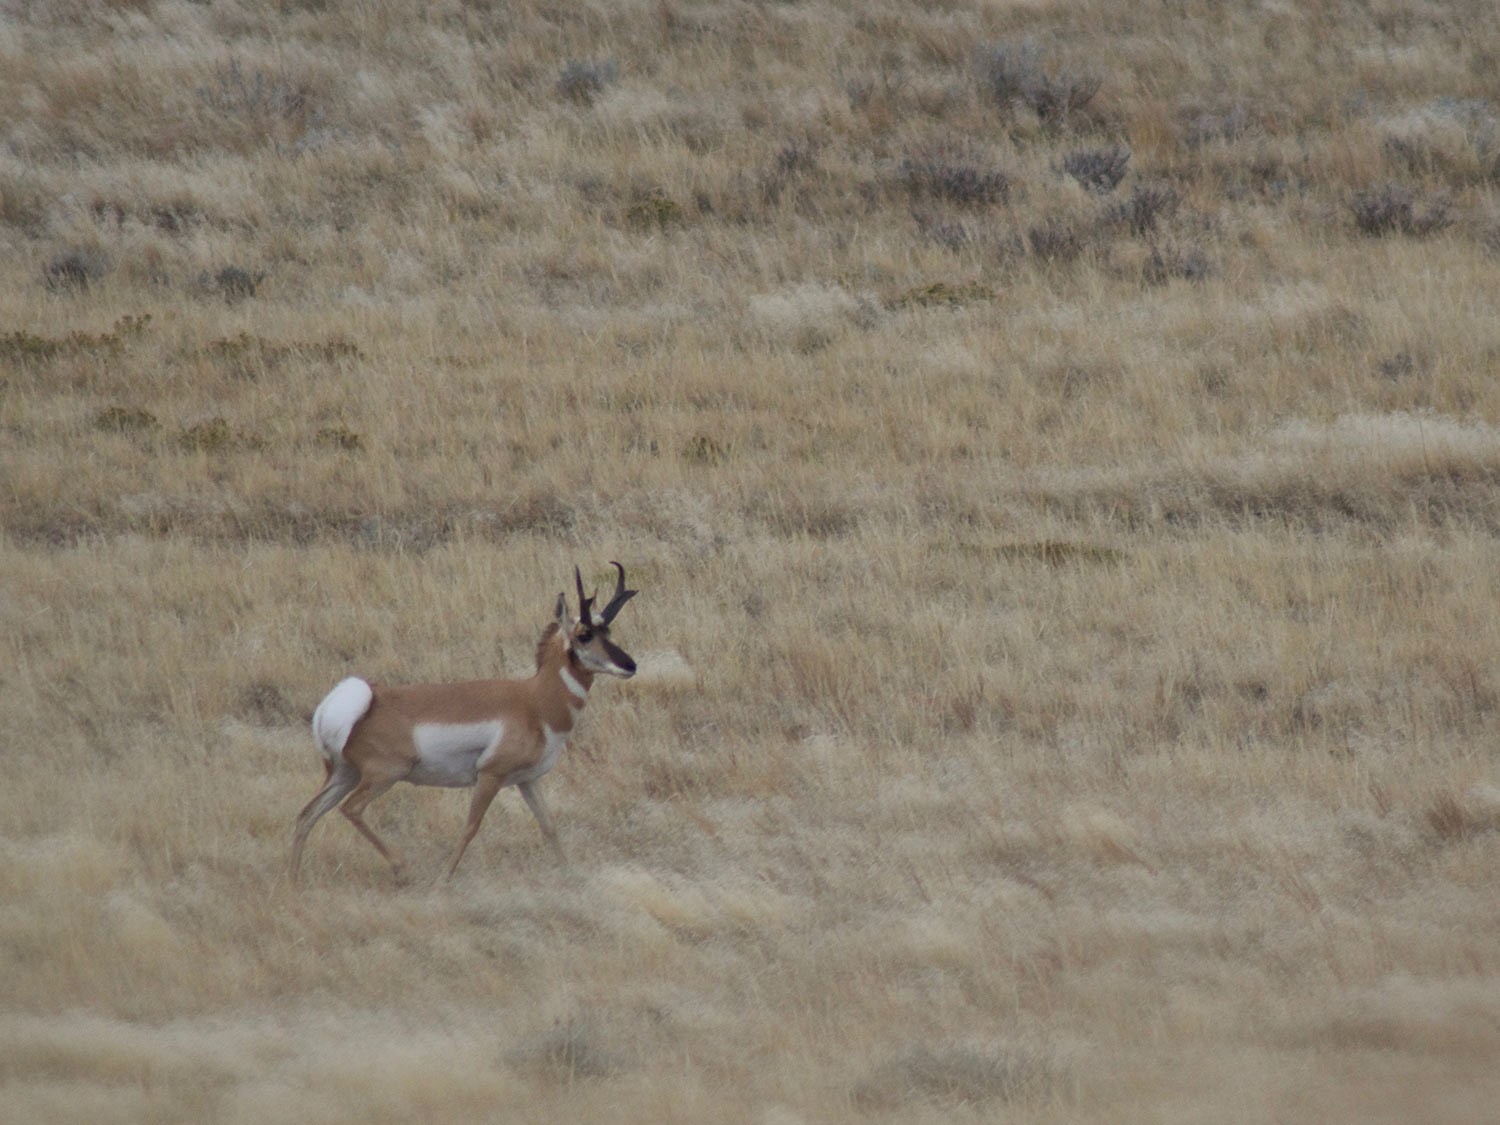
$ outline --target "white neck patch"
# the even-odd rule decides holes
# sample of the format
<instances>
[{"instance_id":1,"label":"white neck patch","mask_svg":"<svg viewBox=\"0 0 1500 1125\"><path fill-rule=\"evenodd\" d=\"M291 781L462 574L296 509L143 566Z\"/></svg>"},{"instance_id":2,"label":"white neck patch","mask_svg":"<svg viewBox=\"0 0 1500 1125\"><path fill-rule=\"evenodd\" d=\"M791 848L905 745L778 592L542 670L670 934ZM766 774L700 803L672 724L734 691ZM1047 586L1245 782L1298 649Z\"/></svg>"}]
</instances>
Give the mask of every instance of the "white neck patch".
<instances>
[{"instance_id":1,"label":"white neck patch","mask_svg":"<svg viewBox=\"0 0 1500 1125\"><path fill-rule=\"evenodd\" d=\"M562 681L570 693L580 700L586 699L587 689L574 677L566 666L562 666L559 670Z\"/></svg>"}]
</instances>

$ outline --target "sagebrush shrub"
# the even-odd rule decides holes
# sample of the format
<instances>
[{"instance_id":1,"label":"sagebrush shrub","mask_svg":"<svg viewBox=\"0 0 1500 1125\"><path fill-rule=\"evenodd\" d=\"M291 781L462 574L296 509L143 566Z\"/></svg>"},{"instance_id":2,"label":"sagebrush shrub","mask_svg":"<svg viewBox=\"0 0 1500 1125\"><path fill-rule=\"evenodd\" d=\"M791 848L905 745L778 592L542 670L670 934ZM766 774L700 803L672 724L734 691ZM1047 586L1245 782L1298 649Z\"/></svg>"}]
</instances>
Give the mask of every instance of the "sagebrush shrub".
<instances>
[{"instance_id":1,"label":"sagebrush shrub","mask_svg":"<svg viewBox=\"0 0 1500 1125\"><path fill-rule=\"evenodd\" d=\"M899 168L899 178L914 199L928 198L963 206L980 206L1006 203L1011 187L1010 179L1004 172L984 166L979 160L965 153L940 148L905 158Z\"/></svg>"},{"instance_id":2,"label":"sagebrush shrub","mask_svg":"<svg viewBox=\"0 0 1500 1125\"><path fill-rule=\"evenodd\" d=\"M1453 221L1448 201L1441 198L1429 199L1419 215L1413 193L1395 184L1360 191L1349 204L1357 227L1364 234L1378 236L1394 233L1421 237L1437 232L1451 225Z\"/></svg>"},{"instance_id":3,"label":"sagebrush shrub","mask_svg":"<svg viewBox=\"0 0 1500 1125\"><path fill-rule=\"evenodd\" d=\"M998 105L1006 106L1017 99L1034 111L1043 123L1054 126L1064 124L1070 116L1086 107L1102 87L1103 77L1091 69L1064 66L1049 72L1036 48L1028 44L1002 44L981 52L978 65L981 82Z\"/></svg>"},{"instance_id":4,"label":"sagebrush shrub","mask_svg":"<svg viewBox=\"0 0 1500 1125\"><path fill-rule=\"evenodd\" d=\"M1062 171L1076 180L1086 189L1100 193L1114 191L1127 172L1127 166L1132 154L1129 149L1118 146L1108 148L1075 150L1065 155L1061 163Z\"/></svg>"},{"instance_id":5,"label":"sagebrush shrub","mask_svg":"<svg viewBox=\"0 0 1500 1125\"><path fill-rule=\"evenodd\" d=\"M554 87L560 96L584 106L591 106L607 86L616 82L618 74L618 63L613 59L599 63L569 59L566 63Z\"/></svg>"},{"instance_id":6,"label":"sagebrush shrub","mask_svg":"<svg viewBox=\"0 0 1500 1125\"><path fill-rule=\"evenodd\" d=\"M1168 185L1142 185L1136 187L1129 198L1111 207L1105 215L1105 222L1125 226L1133 235L1142 236L1156 232L1159 220L1174 214L1181 200L1175 189Z\"/></svg>"}]
</instances>

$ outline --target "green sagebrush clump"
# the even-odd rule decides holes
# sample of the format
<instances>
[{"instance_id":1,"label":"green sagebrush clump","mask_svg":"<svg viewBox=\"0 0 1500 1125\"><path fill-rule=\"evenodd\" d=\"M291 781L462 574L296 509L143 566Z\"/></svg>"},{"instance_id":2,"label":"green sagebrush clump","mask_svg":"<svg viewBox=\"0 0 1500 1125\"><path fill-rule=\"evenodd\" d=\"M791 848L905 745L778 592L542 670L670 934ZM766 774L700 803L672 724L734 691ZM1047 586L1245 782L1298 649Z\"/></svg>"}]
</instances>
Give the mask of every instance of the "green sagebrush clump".
<instances>
[{"instance_id":1,"label":"green sagebrush clump","mask_svg":"<svg viewBox=\"0 0 1500 1125\"><path fill-rule=\"evenodd\" d=\"M950 283L943 280L922 286L918 286L904 292L890 302L890 307L898 309L917 307L946 307L955 308L994 300L997 295L994 289L974 281Z\"/></svg>"},{"instance_id":2,"label":"green sagebrush clump","mask_svg":"<svg viewBox=\"0 0 1500 1125\"><path fill-rule=\"evenodd\" d=\"M688 440L682 449L682 458L689 463L706 466L713 466L723 464L730 456L730 448L720 440L708 434L699 434Z\"/></svg>"},{"instance_id":3,"label":"green sagebrush clump","mask_svg":"<svg viewBox=\"0 0 1500 1125\"><path fill-rule=\"evenodd\" d=\"M320 427L315 434L315 439L318 444L347 451L358 451L364 447L360 434L342 425Z\"/></svg>"},{"instance_id":4,"label":"green sagebrush clump","mask_svg":"<svg viewBox=\"0 0 1500 1125\"><path fill-rule=\"evenodd\" d=\"M113 405L98 412L93 419L93 428L103 432L126 433L141 433L154 431L160 428L160 422L154 414L142 408Z\"/></svg>"},{"instance_id":5,"label":"green sagebrush clump","mask_svg":"<svg viewBox=\"0 0 1500 1125\"><path fill-rule=\"evenodd\" d=\"M97 334L76 331L60 337L51 337L19 330L0 335L0 362L31 363L46 362L64 356L84 354L118 355L130 340L142 333L151 319L150 313L137 316L125 316L117 320L109 332Z\"/></svg>"},{"instance_id":6,"label":"green sagebrush clump","mask_svg":"<svg viewBox=\"0 0 1500 1125\"><path fill-rule=\"evenodd\" d=\"M684 215L683 207L663 191L658 189L647 192L628 206L625 216L628 224L639 229L664 228L682 219Z\"/></svg>"},{"instance_id":7,"label":"green sagebrush clump","mask_svg":"<svg viewBox=\"0 0 1500 1125\"><path fill-rule=\"evenodd\" d=\"M176 444L185 451L210 452L219 452L229 447L234 439L227 420L222 416L217 416L183 427L176 436Z\"/></svg>"},{"instance_id":8,"label":"green sagebrush clump","mask_svg":"<svg viewBox=\"0 0 1500 1125\"><path fill-rule=\"evenodd\" d=\"M214 339L200 346L189 348L184 354L189 358L207 362L233 378L252 382L290 362L301 361L330 364L342 359L357 360L363 358L358 346L340 336L334 336L322 341L299 341L279 343L243 331L233 336Z\"/></svg>"}]
</instances>

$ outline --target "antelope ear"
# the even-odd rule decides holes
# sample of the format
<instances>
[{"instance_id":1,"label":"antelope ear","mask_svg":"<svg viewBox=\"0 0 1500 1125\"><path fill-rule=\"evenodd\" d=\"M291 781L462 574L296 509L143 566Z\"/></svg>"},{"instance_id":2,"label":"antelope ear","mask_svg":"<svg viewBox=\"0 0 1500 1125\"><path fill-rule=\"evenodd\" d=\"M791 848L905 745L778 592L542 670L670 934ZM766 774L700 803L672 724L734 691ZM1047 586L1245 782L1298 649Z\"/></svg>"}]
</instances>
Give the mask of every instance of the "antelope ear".
<instances>
[{"instance_id":1,"label":"antelope ear","mask_svg":"<svg viewBox=\"0 0 1500 1125\"><path fill-rule=\"evenodd\" d=\"M565 631L568 627L567 612L567 606L564 593L559 593L556 604L555 611L555 618L559 628Z\"/></svg>"}]
</instances>

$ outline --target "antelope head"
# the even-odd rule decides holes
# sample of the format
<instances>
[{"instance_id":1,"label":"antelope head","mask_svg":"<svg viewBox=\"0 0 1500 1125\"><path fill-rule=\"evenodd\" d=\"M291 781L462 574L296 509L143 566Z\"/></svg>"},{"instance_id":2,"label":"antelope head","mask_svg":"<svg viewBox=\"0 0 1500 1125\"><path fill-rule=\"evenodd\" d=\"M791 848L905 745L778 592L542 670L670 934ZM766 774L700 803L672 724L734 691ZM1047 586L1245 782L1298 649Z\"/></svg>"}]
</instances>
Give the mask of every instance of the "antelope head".
<instances>
[{"instance_id":1,"label":"antelope head","mask_svg":"<svg viewBox=\"0 0 1500 1125\"><path fill-rule=\"evenodd\" d=\"M592 608L597 595L585 596L580 572L575 565L575 579L580 609L579 618L569 621L565 595L559 593L556 610L557 622L567 650L580 666L592 673L613 675L628 679L636 673L636 664L631 656L611 641L609 634L612 621L626 602L639 591L626 589L623 565L612 561L618 572L616 591L602 610Z\"/></svg>"}]
</instances>

